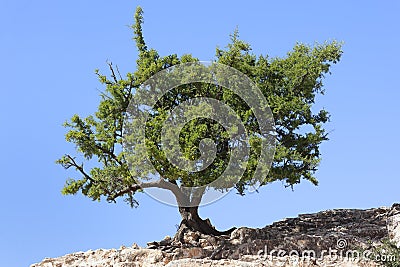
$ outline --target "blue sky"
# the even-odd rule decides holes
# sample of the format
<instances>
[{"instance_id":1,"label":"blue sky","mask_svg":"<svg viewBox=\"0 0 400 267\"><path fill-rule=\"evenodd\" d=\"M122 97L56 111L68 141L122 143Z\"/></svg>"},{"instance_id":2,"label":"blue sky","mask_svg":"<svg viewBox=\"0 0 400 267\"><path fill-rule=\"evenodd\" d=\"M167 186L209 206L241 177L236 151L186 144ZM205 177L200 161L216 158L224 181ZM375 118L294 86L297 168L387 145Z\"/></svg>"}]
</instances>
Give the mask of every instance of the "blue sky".
<instances>
[{"instance_id":1,"label":"blue sky","mask_svg":"<svg viewBox=\"0 0 400 267\"><path fill-rule=\"evenodd\" d=\"M323 160L317 175L321 185L315 187L305 181L291 191L278 182L261 188L260 193L241 197L232 193L214 204L201 208L200 215L205 218L210 217L214 225L221 230L236 226L262 227L274 221L299 214L335 208L365 208L390 205L399 201L400 176L397 169L400 164L398 135L400 131L399 88L400 34L398 30L400 5L398 1L336 1L329 3L318 1L250 1L234 3L230 1L92 1L0 0L1 65L0 108L0 158L2 191L0 195L0 266L27 266L46 257L54 257L77 251L101 248L116 248L136 242L143 247L147 241L160 240L166 235L173 235L180 218L177 209L162 204L143 194L138 196L140 207L133 210L123 203L113 204L93 202L81 196L62 196L60 191L69 173L53 162L62 155L74 152L74 146L64 141L65 129L60 125L74 114L89 115L96 110L102 88L94 74L94 69L98 68L107 74L107 59L118 65L122 73L133 72L135 67L136 51L128 25L132 24L135 7L140 4L144 10L144 34L148 45L158 50L161 55L190 53L203 60L213 59L216 46L224 47L237 25L241 37L252 45L254 54L284 55L298 41L311 44L335 39L344 42L344 54L340 63L332 69L333 74L325 80L326 95L318 99L318 106L326 108L331 114L331 121L327 126L331 140L322 145Z\"/></svg>"}]
</instances>

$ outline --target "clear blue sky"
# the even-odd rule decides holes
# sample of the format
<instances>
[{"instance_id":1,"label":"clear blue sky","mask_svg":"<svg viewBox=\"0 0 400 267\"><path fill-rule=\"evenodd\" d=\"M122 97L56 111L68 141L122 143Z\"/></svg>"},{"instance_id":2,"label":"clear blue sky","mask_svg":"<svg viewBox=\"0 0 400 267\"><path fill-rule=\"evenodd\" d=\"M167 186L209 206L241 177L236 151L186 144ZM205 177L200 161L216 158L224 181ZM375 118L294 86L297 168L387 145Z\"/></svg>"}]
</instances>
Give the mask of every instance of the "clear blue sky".
<instances>
[{"instance_id":1,"label":"clear blue sky","mask_svg":"<svg viewBox=\"0 0 400 267\"><path fill-rule=\"evenodd\" d=\"M330 140L322 146L323 160L317 175L321 185L315 187L305 182L296 187L294 192L284 188L280 182L263 187L259 193L241 197L233 193L211 205L201 208L200 213L203 217L210 217L214 225L221 230L236 226L262 227L274 221L304 213L336 208L365 208L390 205L399 201L400 176L398 170L400 164L398 135L400 131L399 90L400 5L398 1L334 1L330 3L318 1L250 1L234 3L230 1L100 1L0 0L0 93L0 164L1 168L0 219L0 266L15 267L27 266L46 257L54 257L77 251L101 248L115 248L135 242L143 246L147 241L160 240L166 235L173 235L180 218L176 209L159 203L144 194L139 196L140 208L132 209L123 203L113 204L93 202L81 196L61 196L60 191L69 173L53 162L66 152L74 153L74 146L64 141L65 129L60 125L75 113L87 116L96 110L102 88L94 74L94 69L98 68L107 74L106 61L111 60L124 73L135 70L136 51L128 25L132 24L135 7L141 4L145 13L144 35L148 45L158 50L161 55L190 53L203 60L213 59L216 46L226 46L230 34L238 26L241 38L249 42L256 54L283 55L298 41L309 43L335 39L345 42L343 60L333 68L333 74L326 79L326 95L320 98L318 104L331 112Z\"/></svg>"}]
</instances>

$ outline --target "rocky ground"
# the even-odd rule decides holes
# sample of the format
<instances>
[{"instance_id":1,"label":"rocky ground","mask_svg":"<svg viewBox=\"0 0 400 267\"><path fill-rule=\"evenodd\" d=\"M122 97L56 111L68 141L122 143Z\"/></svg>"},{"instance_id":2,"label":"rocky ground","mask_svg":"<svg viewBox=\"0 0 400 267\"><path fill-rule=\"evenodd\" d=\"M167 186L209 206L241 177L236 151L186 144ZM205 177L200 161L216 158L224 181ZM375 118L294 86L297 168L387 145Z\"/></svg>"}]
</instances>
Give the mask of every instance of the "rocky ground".
<instances>
[{"instance_id":1,"label":"rocky ground","mask_svg":"<svg viewBox=\"0 0 400 267\"><path fill-rule=\"evenodd\" d=\"M211 236L189 231L184 234L183 240L176 242L169 237L159 241L149 242L147 248L141 248L134 244L132 247L122 247L118 249L105 250L101 249L75 253L52 259L46 258L40 263L31 265L31 267L82 267L113 266L117 267L150 266L297 266L379 266L374 262L366 260L363 254L380 245L382 240L388 239L400 246L400 204L395 204L389 208L377 208L365 210L349 209L330 210L312 214L302 214L295 218L289 218L272 224L260 229L244 228L237 229L228 236Z\"/></svg>"}]
</instances>

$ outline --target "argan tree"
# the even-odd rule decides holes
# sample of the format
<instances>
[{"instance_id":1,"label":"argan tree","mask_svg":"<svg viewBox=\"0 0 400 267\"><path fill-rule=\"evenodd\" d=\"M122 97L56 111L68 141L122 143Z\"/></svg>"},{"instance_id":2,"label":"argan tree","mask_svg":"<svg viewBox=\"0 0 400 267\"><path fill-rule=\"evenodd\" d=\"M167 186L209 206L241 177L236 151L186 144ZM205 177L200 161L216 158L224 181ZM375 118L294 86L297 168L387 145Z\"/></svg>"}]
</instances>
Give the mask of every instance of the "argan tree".
<instances>
[{"instance_id":1,"label":"argan tree","mask_svg":"<svg viewBox=\"0 0 400 267\"><path fill-rule=\"evenodd\" d=\"M211 119L203 118L193 119L186 123L179 133L179 144L182 155L188 159L195 160L201 156L201 140L205 138L213 139L217 156L208 167L197 172L190 172L178 168L169 162L160 144L162 128L170 111L181 104L199 96L215 99L231 107L244 125L250 147L246 168L240 178L231 184L240 195L245 195L250 186L254 186L253 178L261 152L259 123L252 109L239 96L223 86L200 83L185 84L172 89L161 98L149 113L145 123L146 135L145 150L150 156L149 160L162 179L139 183L150 174L132 170L143 162L129 161L130 156L122 148L124 141L124 124L128 116L136 116L128 109L132 99L141 92L141 85L155 74L172 66L184 63L197 62L196 58L190 55L176 55L160 56L156 50L147 48L142 32L143 17L140 6L135 12L135 23L132 27L138 52L135 72L129 73L123 79L116 67L109 63L110 75L103 75L96 71L99 81L105 86L97 112L93 115L85 118L75 115L63 125L70 129L66 135L66 140L75 144L80 158L68 154L56 161L66 169L74 168L81 177L77 179L68 179L62 191L63 194L75 194L79 192L92 199L100 201L103 197L110 203L121 197L133 207L139 206L134 194L153 187L168 190L176 197L182 220L176 238L180 238L183 231L189 229L212 235L228 234L235 228L222 232L215 229L208 220L199 218L197 205L186 205L182 199L188 197L182 188L203 186L218 178L226 168L234 145L229 140L229 136L220 124ZM323 126L329 119L329 113L323 109L316 111L312 109L317 95L324 93L322 80L330 71L331 65L338 62L342 53L340 43L332 42L312 46L297 44L285 57L277 58L252 54L250 45L239 39L237 30L231 36L231 41L225 49L216 49L215 62L234 68L250 78L268 102L274 121L274 141L275 151L269 171L260 181L259 187L279 180L292 187L303 179L317 185L315 174L321 158L319 147L322 142L329 139ZM93 161L92 168L86 170L84 162ZM198 205L200 200L204 189L196 192ZM229 189L219 187L221 191Z\"/></svg>"}]
</instances>

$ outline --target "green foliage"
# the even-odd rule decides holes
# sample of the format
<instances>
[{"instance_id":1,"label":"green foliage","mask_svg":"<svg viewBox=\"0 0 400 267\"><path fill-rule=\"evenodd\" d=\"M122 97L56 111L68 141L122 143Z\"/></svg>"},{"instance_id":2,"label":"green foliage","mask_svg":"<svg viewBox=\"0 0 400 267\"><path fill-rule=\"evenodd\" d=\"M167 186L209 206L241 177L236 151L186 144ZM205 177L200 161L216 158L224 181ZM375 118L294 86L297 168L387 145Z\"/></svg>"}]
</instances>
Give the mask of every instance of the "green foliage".
<instances>
[{"instance_id":1,"label":"green foliage","mask_svg":"<svg viewBox=\"0 0 400 267\"><path fill-rule=\"evenodd\" d=\"M329 139L323 125L330 119L327 110L312 111L316 95L324 93L322 80L330 71L331 65L338 62L342 53L340 44L336 42L315 45L314 47L298 43L284 58L271 58L252 54L250 45L239 39L238 32L235 31L226 49L217 49L215 61L232 67L244 73L254 81L267 99L274 116L277 135L277 146L272 167L263 185L280 179L290 187L304 179L317 184L314 174L321 159L319 147L322 142ZM111 78L96 72L100 81L105 87L97 112L85 118L75 115L63 125L71 130L65 135L67 141L75 144L78 152L86 160L97 162L97 166L86 172L82 163L78 163L75 157L65 155L56 162L67 168L75 168L82 176L79 180L68 179L63 190L63 194L74 194L79 192L97 201L104 195L109 202L123 196L133 207L138 204L132 196L141 189L136 182L139 177L135 177L130 171L122 149L123 120L130 100L141 84L157 72L177 64L198 61L191 54L179 57L175 54L161 57L156 50L147 48L142 34L143 12L139 7L135 15L135 23L132 27L139 54L135 73L129 73L123 79L116 68L109 62ZM198 119L190 121L182 130L180 137L180 143L184 156L192 160L199 157L199 141L205 138L212 138L216 145L218 153L215 161L205 170L195 173L188 173L169 164L159 145L161 128L169 110L190 98L204 96L216 99L229 105L238 114L249 134L251 149L246 171L242 178L235 186L239 194L244 194L251 181L252 176L257 166L257 159L260 152L260 141L257 136L258 125L254 115L246 103L228 89L204 84L191 84L170 90L157 105L156 111L146 123L146 147L151 154L154 167L161 175L173 183L188 186L196 186L208 183L220 175L229 161L229 153L228 136L219 125L208 119Z\"/></svg>"}]
</instances>

